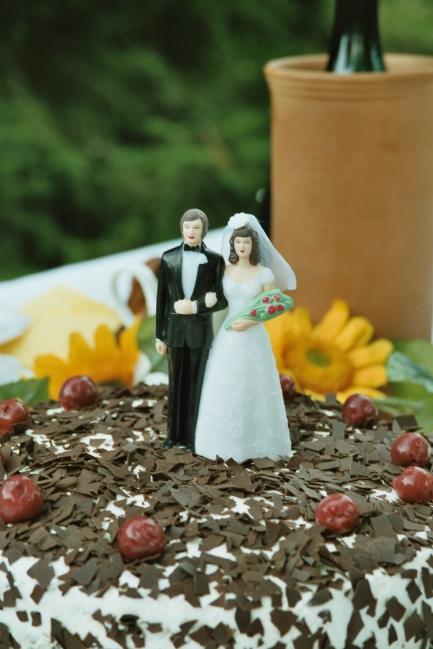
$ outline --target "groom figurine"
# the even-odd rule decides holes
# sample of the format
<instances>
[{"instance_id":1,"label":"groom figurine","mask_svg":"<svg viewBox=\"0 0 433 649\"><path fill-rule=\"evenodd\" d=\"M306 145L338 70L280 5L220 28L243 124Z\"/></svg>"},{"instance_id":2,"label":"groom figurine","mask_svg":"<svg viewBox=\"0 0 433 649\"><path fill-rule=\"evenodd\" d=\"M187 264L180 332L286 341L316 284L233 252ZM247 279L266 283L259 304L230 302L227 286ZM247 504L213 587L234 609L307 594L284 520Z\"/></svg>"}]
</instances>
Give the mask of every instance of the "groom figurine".
<instances>
[{"instance_id":1,"label":"groom figurine","mask_svg":"<svg viewBox=\"0 0 433 649\"><path fill-rule=\"evenodd\" d=\"M203 241L208 229L208 218L200 209L190 209L183 214L179 225L184 241L181 245L165 252L162 257L158 285L156 317L156 349L161 354L168 354L169 389L168 404L168 436L163 446L170 448L174 445L184 445L188 450L195 451L195 430L206 363L213 340L211 313L226 308L227 302L222 289L222 280L225 266L224 257L206 248Z\"/></svg>"}]
</instances>

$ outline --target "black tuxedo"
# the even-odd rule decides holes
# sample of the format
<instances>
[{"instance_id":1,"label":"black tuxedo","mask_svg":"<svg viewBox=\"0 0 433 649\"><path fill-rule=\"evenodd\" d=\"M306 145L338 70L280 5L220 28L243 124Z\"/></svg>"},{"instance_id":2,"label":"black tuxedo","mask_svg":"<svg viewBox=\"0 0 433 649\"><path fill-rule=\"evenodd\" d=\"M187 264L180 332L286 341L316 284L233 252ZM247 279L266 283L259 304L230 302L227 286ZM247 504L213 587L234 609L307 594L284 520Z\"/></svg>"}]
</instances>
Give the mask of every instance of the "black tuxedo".
<instances>
[{"instance_id":1,"label":"black tuxedo","mask_svg":"<svg viewBox=\"0 0 433 649\"><path fill-rule=\"evenodd\" d=\"M182 283L183 244L165 252L162 257L158 284L156 322L156 336L168 346L169 390L168 419L168 439L175 444L186 444L193 448L195 436L195 429L205 368L213 337L211 314L224 308L228 305L222 289L222 280L225 267L223 257L209 249L202 242L201 251L207 258L207 263L199 265L195 285L190 299L197 302L197 314L179 315L174 311L174 302L185 298ZM217 303L210 309L205 306L205 294L210 291L215 292L217 297Z\"/></svg>"}]
</instances>

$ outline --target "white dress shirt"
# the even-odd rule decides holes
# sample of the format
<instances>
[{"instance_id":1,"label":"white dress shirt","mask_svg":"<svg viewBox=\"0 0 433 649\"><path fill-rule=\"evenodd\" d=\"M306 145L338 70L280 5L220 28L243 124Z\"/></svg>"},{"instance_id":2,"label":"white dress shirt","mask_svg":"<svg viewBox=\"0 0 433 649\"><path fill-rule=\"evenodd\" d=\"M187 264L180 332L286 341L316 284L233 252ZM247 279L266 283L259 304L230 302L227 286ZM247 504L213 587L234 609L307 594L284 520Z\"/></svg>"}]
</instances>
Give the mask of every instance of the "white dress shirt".
<instances>
[{"instance_id":1,"label":"white dress shirt","mask_svg":"<svg viewBox=\"0 0 433 649\"><path fill-rule=\"evenodd\" d=\"M190 299L194 289L197 277L198 269L200 264L207 263L207 257L201 252L189 251L185 251L184 246L182 248L182 285L185 299ZM196 304L195 306L194 312L196 312ZM201 243L200 245L200 251L201 249Z\"/></svg>"}]
</instances>

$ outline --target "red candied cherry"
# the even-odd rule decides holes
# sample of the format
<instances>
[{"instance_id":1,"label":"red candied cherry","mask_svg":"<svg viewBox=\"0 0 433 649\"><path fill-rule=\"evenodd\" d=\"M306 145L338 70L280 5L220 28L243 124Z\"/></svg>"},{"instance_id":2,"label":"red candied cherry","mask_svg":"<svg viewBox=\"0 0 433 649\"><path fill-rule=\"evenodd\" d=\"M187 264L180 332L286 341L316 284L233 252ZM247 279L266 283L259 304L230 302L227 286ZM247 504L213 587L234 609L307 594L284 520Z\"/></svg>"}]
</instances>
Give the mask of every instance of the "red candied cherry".
<instances>
[{"instance_id":1,"label":"red candied cherry","mask_svg":"<svg viewBox=\"0 0 433 649\"><path fill-rule=\"evenodd\" d=\"M351 530L355 527L359 519L359 508L356 502L346 494L336 493L327 496L321 500L316 509L315 515L317 523L326 527L330 532L342 534Z\"/></svg>"},{"instance_id":2,"label":"red candied cherry","mask_svg":"<svg viewBox=\"0 0 433 649\"><path fill-rule=\"evenodd\" d=\"M420 466L425 466L429 464L431 459L431 449L429 444L423 435L413 432L409 432L400 436L393 444L391 448L391 458L393 463L399 466L407 466L413 464Z\"/></svg>"},{"instance_id":3,"label":"red candied cherry","mask_svg":"<svg viewBox=\"0 0 433 649\"><path fill-rule=\"evenodd\" d=\"M254 317L257 315L257 310L253 308L253 309L250 310L250 315Z\"/></svg>"},{"instance_id":4,"label":"red candied cherry","mask_svg":"<svg viewBox=\"0 0 433 649\"><path fill-rule=\"evenodd\" d=\"M164 533L160 525L152 519L145 516L136 516L126 521L122 526L118 535L118 544L120 552L125 558L131 561L159 555L164 549L166 541Z\"/></svg>"},{"instance_id":5,"label":"red candied cherry","mask_svg":"<svg viewBox=\"0 0 433 649\"><path fill-rule=\"evenodd\" d=\"M0 517L7 523L13 523L34 518L41 512L43 505L43 496L39 487L30 478L20 475L13 475L5 480L0 489Z\"/></svg>"},{"instance_id":6,"label":"red candied cherry","mask_svg":"<svg viewBox=\"0 0 433 649\"><path fill-rule=\"evenodd\" d=\"M276 301L280 301L281 297L280 299L280 296L277 294L273 296L273 299Z\"/></svg>"},{"instance_id":7,"label":"red candied cherry","mask_svg":"<svg viewBox=\"0 0 433 649\"><path fill-rule=\"evenodd\" d=\"M268 303L270 302L270 298L267 296L266 296L262 298L262 302L264 303Z\"/></svg>"},{"instance_id":8,"label":"red candied cherry","mask_svg":"<svg viewBox=\"0 0 433 649\"><path fill-rule=\"evenodd\" d=\"M398 477L393 480L393 487L400 499L409 503L422 503L430 500L433 494L433 476L426 470L417 466L408 466Z\"/></svg>"},{"instance_id":9,"label":"red candied cherry","mask_svg":"<svg viewBox=\"0 0 433 649\"><path fill-rule=\"evenodd\" d=\"M276 312L276 307L272 305L271 305L267 307L267 312L272 315L273 314Z\"/></svg>"},{"instance_id":10,"label":"red candied cherry","mask_svg":"<svg viewBox=\"0 0 433 649\"><path fill-rule=\"evenodd\" d=\"M279 374L281 388L283 393L283 398L286 403L292 402L296 395L296 387L295 382L292 377L286 374Z\"/></svg>"},{"instance_id":11,"label":"red candied cherry","mask_svg":"<svg viewBox=\"0 0 433 649\"><path fill-rule=\"evenodd\" d=\"M369 397L359 394L350 395L343 405L342 412L344 422L349 425L365 426L369 420L376 420L378 416L378 410L376 406Z\"/></svg>"},{"instance_id":12,"label":"red candied cherry","mask_svg":"<svg viewBox=\"0 0 433 649\"><path fill-rule=\"evenodd\" d=\"M6 432L12 432L15 424L28 422L30 418L30 412L27 405L15 399L9 399L4 401L0 402L0 435Z\"/></svg>"},{"instance_id":13,"label":"red candied cherry","mask_svg":"<svg viewBox=\"0 0 433 649\"><path fill-rule=\"evenodd\" d=\"M285 310L285 309L284 305L280 304L276 307L277 311L281 312Z\"/></svg>"},{"instance_id":14,"label":"red candied cherry","mask_svg":"<svg viewBox=\"0 0 433 649\"><path fill-rule=\"evenodd\" d=\"M81 376L75 376L68 379L64 382L60 390L59 397L60 405L66 410L76 410L91 405L96 402L98 395L96 384L90 376L85 375Z\"/></svg>"}]
</instances>

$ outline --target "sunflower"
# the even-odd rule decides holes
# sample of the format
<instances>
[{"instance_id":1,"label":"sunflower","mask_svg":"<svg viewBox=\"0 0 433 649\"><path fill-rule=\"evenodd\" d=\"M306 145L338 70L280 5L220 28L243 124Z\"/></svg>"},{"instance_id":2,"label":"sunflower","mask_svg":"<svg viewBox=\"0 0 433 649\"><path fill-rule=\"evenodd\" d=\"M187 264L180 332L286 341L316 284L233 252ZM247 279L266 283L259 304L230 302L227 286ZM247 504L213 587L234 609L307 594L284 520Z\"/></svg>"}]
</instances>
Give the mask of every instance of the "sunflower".
<instances>
[{"instance_id":1,"label":"sunflower","mask_svg":"<svg viewBox=\"0 0 433 649\"><path fill-rule=\"evenodd\" d=\"M308 310L304 308L298 308L266 323L279 372L289 374L295 380L298 390L322 401L327 393L336 393L339 401L343 403L350 394L359 393L375 398L387 396L376 388L386 385L387 377L385 363L394 348L389 340L383 339L370 342L374 332L372 324L364 317L350 317L348 304L341 300L335 300L319 324L313 325Z\"/></svg>"},{"instance_id":2,"label":"sunflower","mask_svg":"<svg viewBox=\"0 0 433 649\"><path fill-rule=\"evenodd\" d=\"M132 385L134 373L140 352L137 343L137 331L141 321L137 317L130 328L123 330L118 339L110 330L107 325L100 325L96 330L94 336L94 347L89 346L82 334L75 332L70 335L70 342L68 360L66 361L53 354L41 355L36 358L34 364L34 372L37 377L49 377L49 394L51 399L57 399L63 382L72 376L79 375L90 375L96 383L121 382L128 386Z\"/></svg>"}]
</instances>

